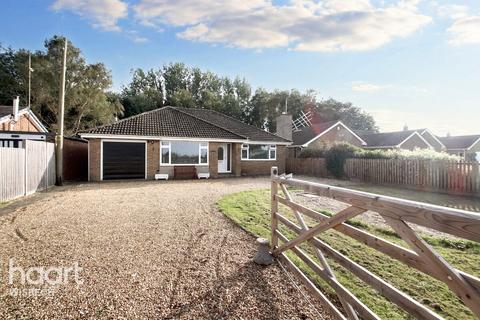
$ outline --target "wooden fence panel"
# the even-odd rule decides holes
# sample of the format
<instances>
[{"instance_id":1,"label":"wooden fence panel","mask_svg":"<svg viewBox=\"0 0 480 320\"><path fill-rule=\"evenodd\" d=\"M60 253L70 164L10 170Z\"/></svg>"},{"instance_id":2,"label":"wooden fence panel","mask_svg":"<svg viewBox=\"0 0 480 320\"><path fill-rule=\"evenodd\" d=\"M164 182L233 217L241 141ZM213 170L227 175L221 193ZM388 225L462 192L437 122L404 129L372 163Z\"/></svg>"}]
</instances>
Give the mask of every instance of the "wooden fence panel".
<instances>
[{"instance_id":1,"label":"wooden fence panel","mask_svg":"<svg viewBox=\"0 0 480 320\"><path fill-rule=\"evenodd\" d=\"M435 160L412 160L390 159L347 159L345 163L344 170L345 178L371 183L382 184L398 185L432 191L440 191L454 194L480 196L480 169L478 163L458 162L447 162ZM287 158L287 172L304 175L309 175L319 177L329 177L330 175L326 166L326 160L322 158Z\"/></svg>"},{"instance_id":2,"label":"wooden fence panel","mask_svg":"<svg viewBox=\"0 0 480 320\"><path fill-rule=\"evenodd\" d=\"M0 202L3 202L25 195L25 149L9 148L0 148Z\"/></svg>"},{"instance_id":3,"label":"wooden fence panel","mask_svg":"<svg viewBox=\"0 0 480 320\"><path fill-rule=\"evenodd\" d=\"M45 189L55 184L55 151L54 144L38 141L25 141L25 148L0 148L0 201L7 201Z\"/></svg>"},{"instance_id":4,"label":"wooden fence panel","mask_svg":"<svg viewBox=\"0 0 480 320\"><path fill-rule=\"evenodd\" d=\"M26 162L27 166L26 175L27 179L26 188L26 195L31 194L44 189L47 187L47 178L46 143L37 141L26 141Z\"/></svg>"},{"instance_id":5,"label":"wooden fence panel","mask_svg":"<svg viewBox=\"0 0 480 320\"><path fill-rule=\"evenodd\" d=\"M423 160L400 160L396 159L392 160L380 159L347 159L345 165L345 177L349 179L362 181L370 183L399 185L418 188L423 190L448 192L455 194L480 196L480 172L478 163L433 161Z\"/></svg>"}]
</instances>

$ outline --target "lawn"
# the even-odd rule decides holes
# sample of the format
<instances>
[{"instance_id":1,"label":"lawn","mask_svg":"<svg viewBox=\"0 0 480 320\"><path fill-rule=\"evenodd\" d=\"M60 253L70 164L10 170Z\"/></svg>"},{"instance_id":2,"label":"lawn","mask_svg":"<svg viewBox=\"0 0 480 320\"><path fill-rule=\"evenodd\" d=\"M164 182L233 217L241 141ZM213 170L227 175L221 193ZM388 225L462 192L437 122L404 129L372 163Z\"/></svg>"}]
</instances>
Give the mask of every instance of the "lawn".
<instances>
[{"instance_id":1,"label":"lawn","mask_svg":"<svg viewBox=\"0 0 480 320\"><path fill-rule=\"evenodd\" d=\"M331 230L322 234L319 238L356 262L378 275L447 319L476 319L470 310L450 291L446 285L393 259L338 232ZM258 190L237 193L225 196L217 203L223 213L241 227L256 236L270 238L270 190ZM328 259L339 281L382 318L397 319L409 319L408 315L348 271L330 259ZM469 241L445 239L425 235L425 240L429 243L449 262L454 266L472 275L479 276L480 272L480 244ZM357 227L390 241L406 247L407 245L394 232L353 219L349 222ZM287 252L288 256L317 283L320 289L338 303L334 292L327 283L314 274L304 263L291 252ZM286 206L280 205L279 211L292 221L296 221L293 215ZM280 224L281 232L291 238L293 234ZM309 252L311 257L315 260L309 247L303 245L302 248ZM314 221L306 219L308 225L313 225ZM323 213L330 214L320 208L314 208Z\"/></svg>"}]
</instances>

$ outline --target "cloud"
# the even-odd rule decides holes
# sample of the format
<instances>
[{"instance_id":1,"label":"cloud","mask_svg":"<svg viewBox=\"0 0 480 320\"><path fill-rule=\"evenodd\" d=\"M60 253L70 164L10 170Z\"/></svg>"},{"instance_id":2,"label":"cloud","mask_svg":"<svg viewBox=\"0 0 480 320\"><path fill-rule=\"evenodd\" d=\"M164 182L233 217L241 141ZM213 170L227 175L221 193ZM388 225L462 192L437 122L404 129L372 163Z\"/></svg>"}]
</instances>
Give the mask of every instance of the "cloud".
<instances>
[{"instance_id":1,"label":"cloud","mask_svg":"<svg viewBox=\"0 0 480 320\"><path fill-rule=\"evenodd\" d=\"M138 31L134 30L127 30L125 33L127 37L128 38L135 43L140 44L149 42L149 39L146 37L139 35Z\"/></svg>"},{"instance_id":2,"label":"cloud","mask_svg":"<svg viewBox=\"0 0 480 320\"><path fill-rule=\"evenodd\" d=\"M469 10L470 9L466 6L462 5L442 5L437 7L437 12L440 17L445 17L453 19L457 19L462 18L468 16Z\"/></svg>"},{"instance_id":3,"label":"cloud","mask_svg":"<svg viewBox=\"0 0 480 320\"><path fill-rule=\"evenodd\" d=\"M362 92L374 92L393 87L390 85L379 85L370 83L360 82L354 82L352 85L352 89L353 91Z\"/></svg>"},{"instance_id":4,"label":"cloud","mask_svg":"<svg viewBox=\"0 0 480 320\"><path fill-rule=\"evenodd\" d=\"M227 2L219 0L142 0L134 6L135 18L145 25L171 27L179 29L177 36L186 40L227 45L236 47L261 49L266 48L285 47L293 50L326 52L367 50L379 47L397 38L407 37L431 22L431 17L421 14L417 10L417 1L403 0L391 5L374 7L369 0L325 0L321 1L301 0L292 0L282 6L268 0L232 0Z\"/></svg>"},{"instance_id":5,"label":"cloud","mask_svg":"<svg viewBox=\"0 0 480 320\"><path fill-rule=\"evenodd\" d=\"M480 16L468 16L456 20L447 30L450 36L449 43L453 45L476 44L480 44Z\"/></svg>"},{"instance_id":6,"label":"cloud","mask_svg":"<svg viewBox=\"0 0 480 320\"><path fill-rule=\"evenodd\" d=\"M87 19L91 22L93 26L107 31L120 31L120 28L117 24L118 20L127 16L128 12L128 5L124 2L120 0L56 0L52 6L54 11L66 10L71 11L78 15Z\"/></svg>"}]
</instances>

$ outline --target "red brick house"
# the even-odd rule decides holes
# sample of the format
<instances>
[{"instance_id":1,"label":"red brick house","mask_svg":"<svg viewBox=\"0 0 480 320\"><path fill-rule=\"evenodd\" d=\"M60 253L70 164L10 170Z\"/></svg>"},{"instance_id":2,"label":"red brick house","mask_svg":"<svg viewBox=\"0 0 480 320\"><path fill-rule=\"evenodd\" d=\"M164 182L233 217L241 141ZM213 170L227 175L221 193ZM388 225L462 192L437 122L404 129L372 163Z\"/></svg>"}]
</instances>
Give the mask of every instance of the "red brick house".
<instances>
[{"instance_id":1,"label":"red brick house","mask_svg":"<svg viewBox=\"0 0 480 320\"><path fill-rule=\"evenodd\" d=\"M446 147L439 138L435 135L428 129L424 128L425 129L418 129L416 130L432 147L436 152L446 151Z\"/></svg>"},{"instance_id":2,"label":"red brick house","mask_svg":"<svg viewBox=\"0 0 480 320\"><path fill-rule=\"evenodd\" d=\"M13 106L0 106L0 147L5 147L22 148L22 141L27 140L35 140L46 141L49 135L47 129L35 115L29 107L19 107L19 99L18 97L13 100Z\"/></svg>"},{"instance_id":3,"label":"red brick house","mask_svg":"<svg viewBox=\"0 0 480 320\"><path fill-rule=\"evenodd\" d=\"M152 179L163 176L174 178L186 172L194 172L196 176L214 177L253 175L269 175L271 166L278 166L281 173L285 171L285 148L291 141L249 125L233 118L212 110L188 108L164 107L121 120L115 123L99 127L80 133L81 137L88 140L88 168L90 181L117 179Z\"/></svg>"},{"instance_id":4,"label":"red brick house","mask_svg":"<svg viewBox=\"0 0 480 320\"><path fill-rule=\"evenodd\" d=\"M294 130L292 133L292 145L288 147L290 151L289 156L294 156L296 152L304 148L312 148L321 149L329 145L340 142L345 142L360 147L366 146L367 144L361 137L349 128L341 121L329 121L331 122L315 123L308 127L304 127L299 130Z\"/></svg>"}]
</instances>

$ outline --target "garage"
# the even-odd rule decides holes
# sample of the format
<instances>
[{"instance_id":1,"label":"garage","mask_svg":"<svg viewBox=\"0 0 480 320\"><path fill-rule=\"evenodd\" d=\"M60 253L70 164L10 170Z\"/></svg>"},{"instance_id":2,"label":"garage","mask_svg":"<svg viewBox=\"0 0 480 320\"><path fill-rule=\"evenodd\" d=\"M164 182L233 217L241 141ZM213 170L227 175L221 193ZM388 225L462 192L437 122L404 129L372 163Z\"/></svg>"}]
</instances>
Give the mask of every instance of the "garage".
<instances>
[{"instance_id":1,"label":"garage","mask_svg":"<svg viewBox=\"0 0 480 320\"><path fill-rule=\"evenodd\" d=\"M108 141L102 141L102 166L103 174L102 176L103 180L124 179L145 179L146 161L146 142L130 142Z\"/></svg>"}]
</instances>

